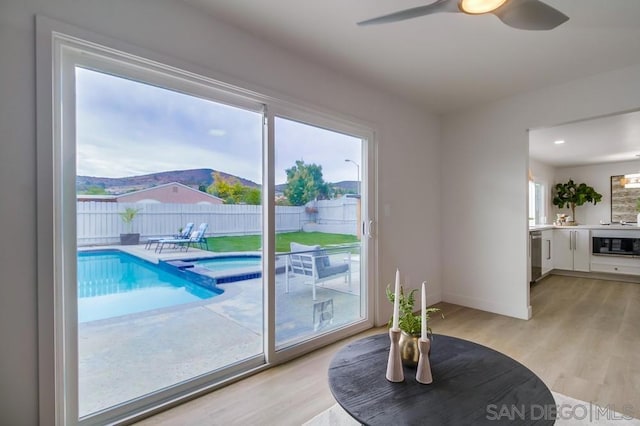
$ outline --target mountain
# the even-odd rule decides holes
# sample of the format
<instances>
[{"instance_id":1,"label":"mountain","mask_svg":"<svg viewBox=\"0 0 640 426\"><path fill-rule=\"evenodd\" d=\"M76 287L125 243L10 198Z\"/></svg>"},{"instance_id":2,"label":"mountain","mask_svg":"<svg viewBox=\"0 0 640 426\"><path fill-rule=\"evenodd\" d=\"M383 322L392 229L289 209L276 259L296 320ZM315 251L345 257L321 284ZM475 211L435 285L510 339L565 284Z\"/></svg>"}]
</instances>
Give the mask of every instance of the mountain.
<instances>
[{"instance_id":1,"label":"mountain","mask_svg":"<svg viewBox=\"0 0 640 426\"><path fill-rule=\"evenodd\" d=\"M152 187L173 182L177 182L197 189L200 185L209 186L213 181L213 174L217 172L225 179L237 179L243 186L255 187L259 188L260 185L252 181L233 175L211 169L194 169L190 170L182 170L162 172L136 176L117 178L96 177L88 176L76 176L77 193L81 193L92 187L103 188L108 194L120 194Z\"/></svg>"},{"instance_id":2,"label":"mountain","mask_svg":"<svg viewBox=\"0 0 640 426\"><path fill-rule=\"evenodd\" d=\"M355 194L358 193L358 181L339 181L341 182L336 182L331 184L334 188L338 188L345 192L346 193L351 193Z\"/></svg>"},{"instance_id":3,"label":"mountain","mask_svg":"<svg viewBox=\"0 0 640 426\"><path fill-rule=\"evenodd\" d=\"M91 188L102 188L109 194L120 194L152 187L173 182L177 182L197 189L201 185L208 186L213 183L213 173L219 173L224 179L235 179L245 186L256 188L260 188L260 185L250 180L223 172L210 169L192 169L190 170L180 170L155 173L143 175L115 178L84 176L76 176L77 193L82 193ZM358 181L343 181L330 184L333 188L339 189L344 193L357 193L358 185ZM283 193L287 186L287 183L275 185L275 193Z\"/></svg>"}]
</instances>

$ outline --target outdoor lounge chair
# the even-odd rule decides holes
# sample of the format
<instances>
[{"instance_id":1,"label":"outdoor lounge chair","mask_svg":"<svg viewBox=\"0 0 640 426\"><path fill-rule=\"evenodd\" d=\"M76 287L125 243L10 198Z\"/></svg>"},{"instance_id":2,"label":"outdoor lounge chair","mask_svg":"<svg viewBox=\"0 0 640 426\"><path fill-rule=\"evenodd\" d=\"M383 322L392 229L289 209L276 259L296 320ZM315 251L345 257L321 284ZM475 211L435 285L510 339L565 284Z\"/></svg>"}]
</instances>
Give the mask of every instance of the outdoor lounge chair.
<instances>
[{"instance_id":1,"label":"outdoor lounge chair","mask_svg":"<svg viewBox=\"0 0 640 426\"><path fill-rule=\"evenodd\" d=\"M201 223L197 231L193 231L188 238L172 238L162 239L158 241L155 252L161 253L165 245L179 246L180 250L184 249L186 252L192 244L199 244L201 248L205 246L208 251L208 244L205 235L208 225L207 223Z\"/></svg>"},{"instance_id":2,"label":"outdoor lounge chair","mask_svg":"<svg viewBox=\"0 0 640 426\"><path fill-rule=\"evenodd\" d=\"M192 232L194 227L194 223L190 222L185 225L185 226L179 234L176 234L170 237L165 237L149 238L146 243L145 249L150 249L153 244L158 244L161 240L170 238L181 239L189 238Z\"/></svg>"},{"instance_id":3,"label":"outdoor lounge chair","mask_svg":"<svg viewBox=\"0 0 640 426\"><path fill-rule=\"evenodd\" d=\"M316 301L316 284L344 275L345 281L349 283L349 288L351 288L351 280L350 261L342 264L332 265L326 251L321 249L319 245L311 246L291 242L290 245L291 252L288 257L288 266L285 275L285 292L289 293L289 274L300 277L306 281L310 281L312 285L312 300ZM346 259L350 259L350 256Z\"/></svg>"}]
</instances>

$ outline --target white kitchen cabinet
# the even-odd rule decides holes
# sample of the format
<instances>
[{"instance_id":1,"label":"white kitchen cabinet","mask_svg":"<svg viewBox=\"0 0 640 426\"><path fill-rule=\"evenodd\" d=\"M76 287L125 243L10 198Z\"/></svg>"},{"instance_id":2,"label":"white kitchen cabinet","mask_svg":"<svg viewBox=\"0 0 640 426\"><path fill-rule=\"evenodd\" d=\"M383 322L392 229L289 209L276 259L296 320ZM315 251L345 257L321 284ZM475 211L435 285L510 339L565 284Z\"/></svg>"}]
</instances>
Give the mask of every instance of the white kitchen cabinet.
<instances>
[{"instance_id":1,"label":"white kitchen cabinet","mask_svg":"<svg viewBox=\"0 0 640 426\"><path fill-rule=\"evenodd\" d=\"M553 232L553 243L554 263L555 269L573 270L573 255L572 242L573 236L572 231L564 229L555 229Z\"/></svg>"},{"instance_id":2,"label":"white kitchen cabinet","mask_svg":"<svg viewBox=\"0 0 640 426\"><path fill-rule=\"evenodd\" d=\"M586 229L587 230L574 230L574 271L583 271L587 272L590 271L591 246L590 235L590 230Z\"/></svg>"},{"instance_id":3,"label":"white kitchen cabinet","mask_svg":"<svg viewBox=\"0 0 640 426\"><path fill-rule=\"evenodd\" d=\"M640 275L640 268L637 259L598 259L598 262L591 262L591 272L602 272L614 274L635 275Z\"/></svg>"},{"instance_id":4,"label":"white kitchen cabinet","mask_svg":"<svg viewBox=\"0 0 640 426\"><path fill-rule=\"evenodd\" d=\"M542 268L541 272L543 276L554 268L553 253L553 230L546 230L542 232Z\"/></svg>"},{"instance_id":5,"label":"white kitchen cabinet","mask_svg":"<svg viewBox=\"0 0 640 426\"><path fill-rule=\"evenodd\" d=\"M590 271L590 231L587 229L553 229L553 267L557 269L588 272Z\"/></svg>"}]
</instances>

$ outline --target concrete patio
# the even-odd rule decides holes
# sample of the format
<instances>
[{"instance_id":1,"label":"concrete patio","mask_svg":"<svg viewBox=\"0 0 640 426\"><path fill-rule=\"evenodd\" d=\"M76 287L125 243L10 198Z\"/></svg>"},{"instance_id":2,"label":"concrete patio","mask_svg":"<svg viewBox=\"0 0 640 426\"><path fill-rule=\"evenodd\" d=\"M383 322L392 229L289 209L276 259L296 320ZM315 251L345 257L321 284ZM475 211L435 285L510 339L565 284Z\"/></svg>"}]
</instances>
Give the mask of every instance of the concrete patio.
<instances>
[{"instance_id":1,"label":"concrete patio","mask_svg":"<svg viewBox=\"0 0 640 426\"><path fill-rule=\"evenodd\" d=\"M78 332L79 354L80 415L83 416L189 379L221 369L235 363L261 354L263 346L263 287L262 278L217 285L225 292L212 299L146 312L79 324ZM317 301L312 301L311 286L298 277L290 276L290 292L285 294L285 273L276 275L276 347L284 347L357 320L361 318L359 258L354 256L351 263L351 291L342 276L317 285ZM159 255L141 245L113 247L155 263L159 260L190 259L230 254L191 249L187 252L176 250L165 250ZM320 329L314 331L314 304L329 301L333 304L333 317L331 323L322 324ZM344 254L333 254L331 262L344 262Z\"/></svg>"}]
</instances>

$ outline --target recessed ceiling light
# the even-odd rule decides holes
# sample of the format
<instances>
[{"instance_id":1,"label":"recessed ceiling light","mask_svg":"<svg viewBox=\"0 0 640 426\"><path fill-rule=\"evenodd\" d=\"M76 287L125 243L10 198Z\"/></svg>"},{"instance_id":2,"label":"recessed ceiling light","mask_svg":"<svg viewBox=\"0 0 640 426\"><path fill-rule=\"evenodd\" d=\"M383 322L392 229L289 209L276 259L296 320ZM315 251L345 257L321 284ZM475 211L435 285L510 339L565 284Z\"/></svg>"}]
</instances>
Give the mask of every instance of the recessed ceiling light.
<instances>
[{"instance_id":1,"label":"recessed ceiling light","mask_svg":"<svg viewBox=\"0 0 640 426\"><path fill-rule=\"evenodd\" d=\"M566 142L563 140L557 140L553 142L555 143L554 144L558 145L563 144Z\"/></svg>"}]
</instances>

